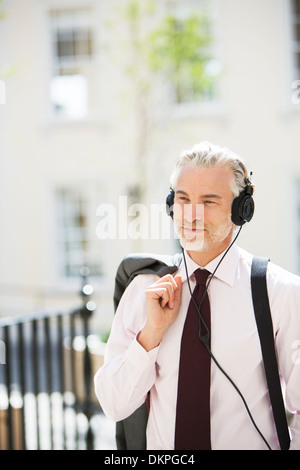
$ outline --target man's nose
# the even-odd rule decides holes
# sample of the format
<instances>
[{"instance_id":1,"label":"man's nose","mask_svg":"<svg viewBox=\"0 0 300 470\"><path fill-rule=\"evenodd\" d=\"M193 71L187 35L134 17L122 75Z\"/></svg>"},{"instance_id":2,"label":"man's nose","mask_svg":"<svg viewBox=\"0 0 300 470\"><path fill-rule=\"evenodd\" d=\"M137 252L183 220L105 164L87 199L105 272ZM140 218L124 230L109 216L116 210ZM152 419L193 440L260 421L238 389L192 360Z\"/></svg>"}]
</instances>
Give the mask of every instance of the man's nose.
<instances>
[{"instance_id":1,"label":"man's nose","mask_svg":"<svg viewBox=\"0 0 300 470\"><path fill-rule=\"evenodd\" d=\"M194 204L190 203L192 204L185 204L183 209L184 211L183 217L187 222L191 223L197 220L198 221L203 221L204 219L204 205L202 204Z\"/></svg>"}]
</instances>

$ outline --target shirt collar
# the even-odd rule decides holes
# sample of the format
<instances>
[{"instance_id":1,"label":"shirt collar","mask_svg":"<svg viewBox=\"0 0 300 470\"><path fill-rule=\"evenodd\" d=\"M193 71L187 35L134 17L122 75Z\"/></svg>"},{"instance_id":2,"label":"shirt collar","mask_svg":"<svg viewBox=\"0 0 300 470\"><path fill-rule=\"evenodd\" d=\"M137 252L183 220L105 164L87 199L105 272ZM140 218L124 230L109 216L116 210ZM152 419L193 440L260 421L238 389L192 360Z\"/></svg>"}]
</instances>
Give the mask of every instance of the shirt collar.
<instances>
[{"instance_id":1,"label":"shirt collar","mask_svg":"<svg viewBox=\"0 0 300 470\"><path fill-rule=\"evenodd\" d=\"M239 249L235 243L230 249L219 266L214 276L219 279L231 286L233 286L235 281L238 266L239 258ZM186 251L184 252L187 266L187 270L190 278L193 272L200 267L196 262L193 261ZM220 254L220 255L206 265L200 268L207 269L212 274L220 261L226 250ZM183 282L187 279L184 261L183 259L178 274L180 274Z\"/></svg>"}]
</instances>

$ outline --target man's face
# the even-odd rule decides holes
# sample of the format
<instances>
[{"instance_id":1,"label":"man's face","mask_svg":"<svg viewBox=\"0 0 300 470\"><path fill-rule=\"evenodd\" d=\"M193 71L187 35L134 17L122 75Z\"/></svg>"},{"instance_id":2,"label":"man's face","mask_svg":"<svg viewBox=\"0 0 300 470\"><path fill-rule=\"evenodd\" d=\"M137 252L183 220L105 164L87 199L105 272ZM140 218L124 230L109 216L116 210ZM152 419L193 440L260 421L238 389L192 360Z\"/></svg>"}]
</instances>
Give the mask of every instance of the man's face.
<instances>
[{"instance_id":1,"label":"man's face","mask_svg":"<svg viewBox=\"0 0 300 470\"><path fill-rule=\"evenodd\" d=\"M220 248L227 243L227 239L231 240L233 225L231 218L231 208L233 196L231 185L234 176L232 169L218 167L208 168L194 167L187 165L180 171L175 190L174 209L174 225L175 231L183 247L188 250L197 251L206 251L210 249L216 249Z\"/></svg>"}]
</instances>

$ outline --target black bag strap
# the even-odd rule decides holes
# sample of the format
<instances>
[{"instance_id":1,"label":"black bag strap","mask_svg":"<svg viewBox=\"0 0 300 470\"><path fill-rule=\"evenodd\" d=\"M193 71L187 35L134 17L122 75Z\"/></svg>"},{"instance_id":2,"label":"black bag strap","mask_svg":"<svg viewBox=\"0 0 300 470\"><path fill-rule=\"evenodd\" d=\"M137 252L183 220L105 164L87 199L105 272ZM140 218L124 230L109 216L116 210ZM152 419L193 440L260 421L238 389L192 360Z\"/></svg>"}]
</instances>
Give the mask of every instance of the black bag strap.
<instances>
[{"instance_id":1,"label":"black bag strap","mask_svg":"<svg viewBox=\"0 0 300 470\"><path fill-rule=\"evenodd\" d=\"M268 296L266 276L267 268L269 260L265 258L258 257L254 257L251 270L251 279L252 295L255 314L260 341L266 376L269 392L276 428L281 450L288 450L290 445L290 438L283 399L277 362L275 348L273 327Z\"/></svg>"}]
</instances>

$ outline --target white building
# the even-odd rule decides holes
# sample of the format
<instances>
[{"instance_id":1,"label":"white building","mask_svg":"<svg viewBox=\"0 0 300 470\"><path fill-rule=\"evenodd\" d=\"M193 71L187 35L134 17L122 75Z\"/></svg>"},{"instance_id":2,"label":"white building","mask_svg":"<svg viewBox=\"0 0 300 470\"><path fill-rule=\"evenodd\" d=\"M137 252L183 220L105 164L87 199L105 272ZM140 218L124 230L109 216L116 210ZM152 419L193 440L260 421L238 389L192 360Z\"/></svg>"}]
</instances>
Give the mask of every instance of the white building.
<instances>
[{"instance_id":1,"label":"white building","mask_svg":"<svg viewBox=\"0 0 300 470\"><path fill-rule=\"evenodd\" d=\"M300 0L186 0L156 0L157 9L154 16L148 15L144 26L151 28L169 11L183 18L189 12L207 10L212 24L213 45L210 50L215 68L220 70L216 91L206 102L196 102L188 96L177 104L167 82L155 74L151 78L151 93L138 94L144 71L129 45L129 28L124 9L131 1L108 0L4 0L1 6L6 15L0 22L0 221L0 316L53 308L69 308L77 305L80 286L78 268L86 263L95 275L92 281L98 306L96 316L100 329L108 329L113 315L112 298L115 271L122 257L130 251L174 252L177 243L166 238L150 223L142 238L134 239L141 229L129 212L128 220L124 215L133 202L145 202L149 212L163 204L169 188L169 174L181 150L201 140L208 140L228 147L240 154L252 168L255 186L256 213L251 223L243 228L239 244L250 251L265 256L289 270L300 274ZM105 210L115 211L117 221L110 239L101 239L100 226ZM151 122L143 119L146 101L151 98ZM139 200L135 187L142 174L145 178L142 183L143 199ZM163 213L159 226L171 227L169 219ZM139 167L136 163L139 155L143 157Z\"/></svg>"}]
</instances>

